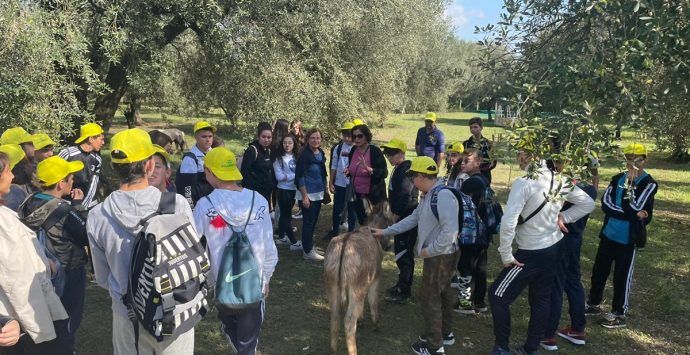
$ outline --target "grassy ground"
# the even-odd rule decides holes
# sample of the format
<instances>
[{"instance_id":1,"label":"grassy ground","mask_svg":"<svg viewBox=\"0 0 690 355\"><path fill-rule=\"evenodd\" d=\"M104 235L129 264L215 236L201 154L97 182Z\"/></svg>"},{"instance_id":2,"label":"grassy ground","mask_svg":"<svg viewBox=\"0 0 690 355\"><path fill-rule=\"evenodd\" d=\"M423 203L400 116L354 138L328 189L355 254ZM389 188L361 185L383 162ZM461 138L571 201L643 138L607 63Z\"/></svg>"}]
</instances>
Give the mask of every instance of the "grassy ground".
<instances>
[{"instance_id":1,"label":"grassy ground","mask_svg":"<svg viewBox=\"0 0 690 355\"><path fill-rule=\"evenodd\" d=\"M588 346L575 347L560 341L561 354L589 354L596 353L619 354L641 353L648 354L690 354L690 334L687 330L690 308L690 282L690 240L686 238L690 217L690 190L688 166L666 163L656 154L652 154L649 171L659 183L653 223L649 226L649 244L638 256L631 296L632 314L625 329L607 330L590 322L588 329ZM266 316L259 345L260 354L328 354L329 330L329 313L322 275L322 265L303 261L301 253L279 248L280 260L271 283L271 293L267 301ZM405 305L390 305L381 301L381 331L375 332L368 321L358 331L358 344L361 354L411 354L409 347L421 330L422 321L418 299L419 291L414 289L412 303ZM78 335L78 349L80 353L103 354L112 352L110 341L111 327L110 301L106 292L91 284L87 288L87 302L84 320ZM453 347L446 347L446 354L487 354L493 345L491 315L470 316L456 315L454 329L458 342ZM404 138L412 151L416 130L422 123L418 115L395 116L384 127L374 131L376 144L394 137ZM196 329L196 354L227 353L226 341L221 337L215 314L210 314ZM588 287L603 216L598 207L588 223L582 254L583 283ZM467 123L470 113L441 114L437 124L445 132L447 143L469 137ZM513 306L513 344L519 345L525 336L528 319L526 291ZM500 163L494 172L494 185L502 202L506 200L509 183L519 175L514 165ZM384 261L383 290L396 282L396 267L390 251ZM321 239L330 224L331 206L323 208L316 232L317 244L326 249ZM492 245L489 256L489 282L497 275L501 267L496 248ZM617 171L613 162L604 162L602 173L602 190ZM169 117L161 125L174 125L190 133L192 123L176 117ZM224 136L229 146L239 154L246 143L236 137ZM485 135L500 134L501 128L485 127ZM145 120L160 120L160 114L146 114ZM636 138L632 133L624 132L624 143ZM605 297L610 300L612 291L609 283ZM345 354L345 346L341 338L339 352ZM415 276L421 276L421 266L417 264ZM567 324L567 314L560 324Z\"/></svg>"}]
</instances>

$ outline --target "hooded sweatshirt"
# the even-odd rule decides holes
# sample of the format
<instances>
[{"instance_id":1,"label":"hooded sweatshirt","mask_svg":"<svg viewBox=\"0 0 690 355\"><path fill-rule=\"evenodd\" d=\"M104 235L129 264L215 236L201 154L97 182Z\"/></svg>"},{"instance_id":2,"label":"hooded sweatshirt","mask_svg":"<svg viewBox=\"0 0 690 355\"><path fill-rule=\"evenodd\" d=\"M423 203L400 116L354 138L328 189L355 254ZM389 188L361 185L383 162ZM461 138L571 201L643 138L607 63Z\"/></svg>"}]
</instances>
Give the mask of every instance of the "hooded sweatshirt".
<instances>
[{"instance_id":1,"label":"hooded sweatshirt","mask_svg":"<svg viewBox=\"0 0 690 355\"><path fill-rule=\"evenodd\" d=\"M437 202L438 218L433 214L431 206L432 195L431 191L423 196L417 206L411 214L395 224L383 230L383 234L387 236L398 235L418 226L418 238L415 247L418 256L422 249L426 247L429 257L452 254L457 251L457 240L459 232L458 213L459 204L452 192L442 188L437 195ZM442 181L438 180L432 189L438 188L443 185Z\"/></svg>"},{"instance_id":2,"label":"hooded sweatshirt","mask_svg":"<svg viewBox=\"0 0 690 355\"><path fill-rule=\"evenodd\" d=\"M240 191L233 191L225 189L216 189L205 198L200 199L194 209L194 219L198 232L205 236L207 240L212 272L216 280L224 250L224 246L233 233L228 222L235 231L241 231L250 218L245 231L251 246L257 263L261 268L261 274L264 287L269 283L278 261L277 249L273 240L273 228L269 213L267 200L259 193L249 189L245 188ZM254 201L252 209L252 194L254 194Z\"/></svg>"},{"instance_id":3,"label":"hooded sweatshirt","mask_svg":"<svg viewBox=\"0 0 690 355\"><path fill-rule=\"evenodd\" d=\"M87 224L87 234L90 242L96 281L98 285L108 290L112 300L112 314L127 318L127 309L121 300L127 291L130 273L130 264L135 238L141 229L139 223L141 219L156 211L162 194L157 188L150 186L144 189L132 191L124 191L118 190L109 195L103 202L92 209L89 214ZM192 212L186 199L178 194L175 201L175 214L185 214L194 229Z\"/></svg>"},{"instance_id":4,"label":"hooded sweatshirt","mask_svg":"<svg viewBox=\"0 0 690 355\"><path fill-rule=\"evenodd\" d=\"M80 268L84 267L88 261L84 247L88 244L86 232L86 213L80 200L72 200L73 204L60 220L55 223L46 233L53 253L64 267L69 270ZM31 195L19 206L18 215L24 224L36 232L51 214L56 210L59 203L70 203L39 191Z\"/></svg>"}]
</instances>

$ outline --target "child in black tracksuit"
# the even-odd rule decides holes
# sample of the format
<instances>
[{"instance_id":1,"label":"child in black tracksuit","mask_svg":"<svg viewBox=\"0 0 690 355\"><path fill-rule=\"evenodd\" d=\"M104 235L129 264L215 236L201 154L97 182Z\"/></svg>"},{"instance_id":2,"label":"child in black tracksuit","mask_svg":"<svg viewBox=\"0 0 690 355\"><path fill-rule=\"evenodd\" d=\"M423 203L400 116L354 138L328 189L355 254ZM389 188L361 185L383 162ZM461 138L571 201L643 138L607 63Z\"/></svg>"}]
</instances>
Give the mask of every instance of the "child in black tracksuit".
<instances>
[{"instance_id":1,"label":"child in black tracksuit","mask_svg":"<svg viewBox=\"0 0 690 355\"><path fill-rule=\"evenodd\" d=\"M390 179L388 188L389 204L392 212L401 220L411 214L418 205L418 192L412 180L406 174L411 165L411 161L405 159L406 144L395 137L387 144L382 146L384 154L394 168ZM417 227L405 232L394 236L394 249L396 264L399 270L398 284L387 290L386 301L393 303L405 303L410 299L414 270L414 248L417 238Z\"/></svg>"},{"instance_id":2,"label":"child in black tracksuit","mask_svg":"<svg viewBox=\"0 0 690 355\"><path fill-rule=\"evenodd\" d=\"M629 300L636 250L645 246L646 240L646 226L652 219L654 200L658 187L656 181L644 170L647 160L647 150L642 144L631 144L624 149L628 167L628 171L615 175L602 197L602 209L605 215L605 219L600 235L600 242L592 272L591 285L585 314L592 315L601 313L600 303L602 302L604 288L613 262L615 263L613 280L614 292L611 311L599 323L606 328L620 328L626 326L626 314L629 308Z\"/></svg>"}]
</instances>

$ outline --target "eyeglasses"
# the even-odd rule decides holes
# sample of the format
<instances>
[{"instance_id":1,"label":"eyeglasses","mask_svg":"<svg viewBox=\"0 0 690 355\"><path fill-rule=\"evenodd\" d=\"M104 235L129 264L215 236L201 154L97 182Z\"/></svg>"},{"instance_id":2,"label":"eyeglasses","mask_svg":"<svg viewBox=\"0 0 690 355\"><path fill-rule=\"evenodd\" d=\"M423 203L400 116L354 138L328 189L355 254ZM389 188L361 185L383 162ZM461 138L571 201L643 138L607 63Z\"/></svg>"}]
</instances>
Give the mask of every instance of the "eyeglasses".
<instances>
[{"instance_id":1,"label":"eyeglasses","mask_svg":"<svg viewBox=\"0 0 690 355\"><path fill-rule=\"evenodd\" d=\"M354 134L351 136L355 139L358 139L363 138L366 136L363 134Z\"/></svg>"}]
</instances>

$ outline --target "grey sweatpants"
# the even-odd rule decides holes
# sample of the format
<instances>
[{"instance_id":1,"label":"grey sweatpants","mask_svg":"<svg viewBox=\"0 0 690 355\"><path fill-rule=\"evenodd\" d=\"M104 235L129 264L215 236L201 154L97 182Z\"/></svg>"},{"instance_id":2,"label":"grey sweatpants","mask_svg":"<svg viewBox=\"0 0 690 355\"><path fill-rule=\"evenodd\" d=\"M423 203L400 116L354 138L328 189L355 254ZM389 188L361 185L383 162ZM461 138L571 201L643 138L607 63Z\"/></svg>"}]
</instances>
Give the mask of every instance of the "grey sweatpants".
<instances>
[{"instance_id":1,"label":"grey sweatpants","mask_svg":"<svg viewBox=\"0 0 690 355\"><path fill-rule=\"evenodd\" d=\"M173 339L167 339L163 342L159 342L147 332L140 327L139 336L139 355L186 355L194 353L194 328ZM135 344L135 339L133 326L130 320L117 314L113 314L113 319L112 326L113 332L112 337L114 355L126 355L137 354L137 350Z\"/></svg>"}]
</instances>

